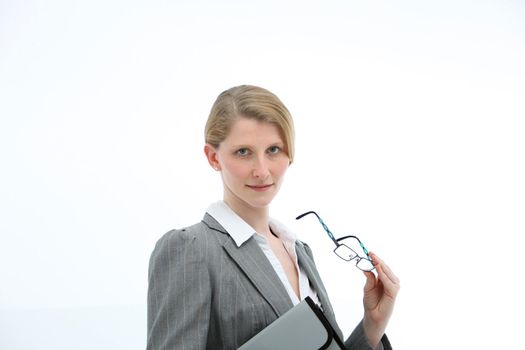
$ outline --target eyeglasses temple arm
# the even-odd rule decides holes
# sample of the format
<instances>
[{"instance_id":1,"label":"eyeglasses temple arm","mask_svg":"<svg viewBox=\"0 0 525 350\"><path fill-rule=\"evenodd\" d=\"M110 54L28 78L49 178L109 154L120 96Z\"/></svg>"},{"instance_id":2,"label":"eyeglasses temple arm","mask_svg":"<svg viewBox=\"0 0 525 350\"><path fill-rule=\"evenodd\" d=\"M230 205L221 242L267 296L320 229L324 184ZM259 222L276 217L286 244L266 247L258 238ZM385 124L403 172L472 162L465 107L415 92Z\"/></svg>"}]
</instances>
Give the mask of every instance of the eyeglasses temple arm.
<instances>
[{"instance_id":1,"label":"eyeglasses temple arm","mask_svg":"<svg viewBox=\"0 0 525 350\"><path fill-rule=\"evenodd\" d=\"M321 224L328 235L332 240L337 247L340 245L337 240L327 226L315 211L309 211L296 217L296 220L298 220L309 214L314 214L318 219Z\"/></svg>"}]
</instances>

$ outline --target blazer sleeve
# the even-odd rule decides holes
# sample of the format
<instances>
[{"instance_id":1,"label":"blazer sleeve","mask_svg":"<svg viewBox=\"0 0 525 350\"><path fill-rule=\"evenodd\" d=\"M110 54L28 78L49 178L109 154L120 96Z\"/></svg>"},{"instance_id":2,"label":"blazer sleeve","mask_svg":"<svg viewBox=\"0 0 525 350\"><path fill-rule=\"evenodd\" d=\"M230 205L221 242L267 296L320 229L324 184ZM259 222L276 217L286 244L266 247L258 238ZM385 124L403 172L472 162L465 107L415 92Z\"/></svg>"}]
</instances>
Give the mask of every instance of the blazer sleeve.
<instances>
[{"instance_id":1,"label":"blazer sleeve","mask_svg":"<svg viewBox=\"0 0 525 350\"><path fill-rule=\"evenodd\" d=\"M366 337L363 326L361 321L349 337L345 342L345 347L348 349L377 350L393 350L390 343L388 337L384 334L378 346L374 349L370 346Z\"/></svg>"},{"instance_id":2,"label":"blazer sleeve","mask_svg":"<svg viewBox=\"0 0 525 350\"><path fill-rule=\"evenodd\" d=\"M210 280L205 260L205 246L199 243L198 236L190 234L188 230L174 230L167 233L158 241L150 259L148 282L147 313L147 350L162 349L202 349L206 348L207 337L209 324L211 296Z\"/></svg>"}]
</instances>

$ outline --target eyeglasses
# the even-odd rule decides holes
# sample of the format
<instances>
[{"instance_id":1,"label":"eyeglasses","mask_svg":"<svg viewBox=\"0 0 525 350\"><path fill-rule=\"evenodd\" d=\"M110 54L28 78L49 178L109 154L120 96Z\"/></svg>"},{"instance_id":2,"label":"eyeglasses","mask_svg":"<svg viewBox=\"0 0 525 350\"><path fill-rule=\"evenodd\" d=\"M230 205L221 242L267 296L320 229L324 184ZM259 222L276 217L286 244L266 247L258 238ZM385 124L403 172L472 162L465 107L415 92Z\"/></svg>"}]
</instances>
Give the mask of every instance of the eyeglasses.
<instances>
[{"instance_id":1,"label":"eyeglasses","mask_svg":"<svg viewBox=\"0 0 525 350\"><path fill-rule=\"evenodd\" d=\"M357 236L350 235L346 236L336 239L332 233L327 226L319 216L318 214L313 211L309 211L296 217L296 220L300 219L309 214L314 214L318 219L322 226L336 246L334 253L340 258L346 261L356 260L356 267L363 271L371 271L375 269L374 265L373 265L367 249L364 246ZM352 249L345 244L340 242L345 240L349 241L349 239L356 239L362 249L366 255L366 257L361 257Z\"/></svg>"}]
</instances>

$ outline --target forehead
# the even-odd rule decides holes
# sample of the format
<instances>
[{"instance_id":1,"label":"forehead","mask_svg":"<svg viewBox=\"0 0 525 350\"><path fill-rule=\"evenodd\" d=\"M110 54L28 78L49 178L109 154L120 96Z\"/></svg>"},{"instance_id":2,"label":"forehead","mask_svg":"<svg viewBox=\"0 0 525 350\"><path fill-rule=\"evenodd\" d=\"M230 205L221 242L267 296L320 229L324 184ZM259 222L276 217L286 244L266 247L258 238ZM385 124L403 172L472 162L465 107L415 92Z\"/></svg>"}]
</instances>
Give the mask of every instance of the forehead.
<instances>
[{"instance_id":1,"label":"forehead","mask_svg":"<svg viewBox=\"0 0 525 350\"><path fill-rule=\"evenodd\" d=\"M252 118L238 117L233 123L227 136L224 141L224 143L233 144L245 144L268 143L282 143L283 141L277 126L271 123L257 120Z\"/></svg>"}]
</instances>

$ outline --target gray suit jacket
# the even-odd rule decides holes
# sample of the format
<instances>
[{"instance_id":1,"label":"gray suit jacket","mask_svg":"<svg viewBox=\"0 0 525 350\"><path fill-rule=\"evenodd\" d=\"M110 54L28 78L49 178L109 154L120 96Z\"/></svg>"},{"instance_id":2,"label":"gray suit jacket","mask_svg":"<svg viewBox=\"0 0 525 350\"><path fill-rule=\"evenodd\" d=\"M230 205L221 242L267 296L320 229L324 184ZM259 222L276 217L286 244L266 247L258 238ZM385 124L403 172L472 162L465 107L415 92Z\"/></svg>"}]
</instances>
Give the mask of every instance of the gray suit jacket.
<instances>
[{"instance_id":1,"label":"gray suit jacket","mask_svg":"<svg viewBox=\"0 0 525 350\"><path fill-rule=\"evenodd\" d=\"M158 242L150 258L148 296L148 323L147 350L198 349L236 349L292 307L292 303L278 276L253 237L238 247L222 226L207 213L201 222L185 229L168 231ZM342 334L336 322L334 313L324 286L315 266L310 248L298 240L296 247L299 262L317 293L325 315L341 338ZM349 349L370 349L360 323L345 343Z\"/></svg>"}]
</instances>

